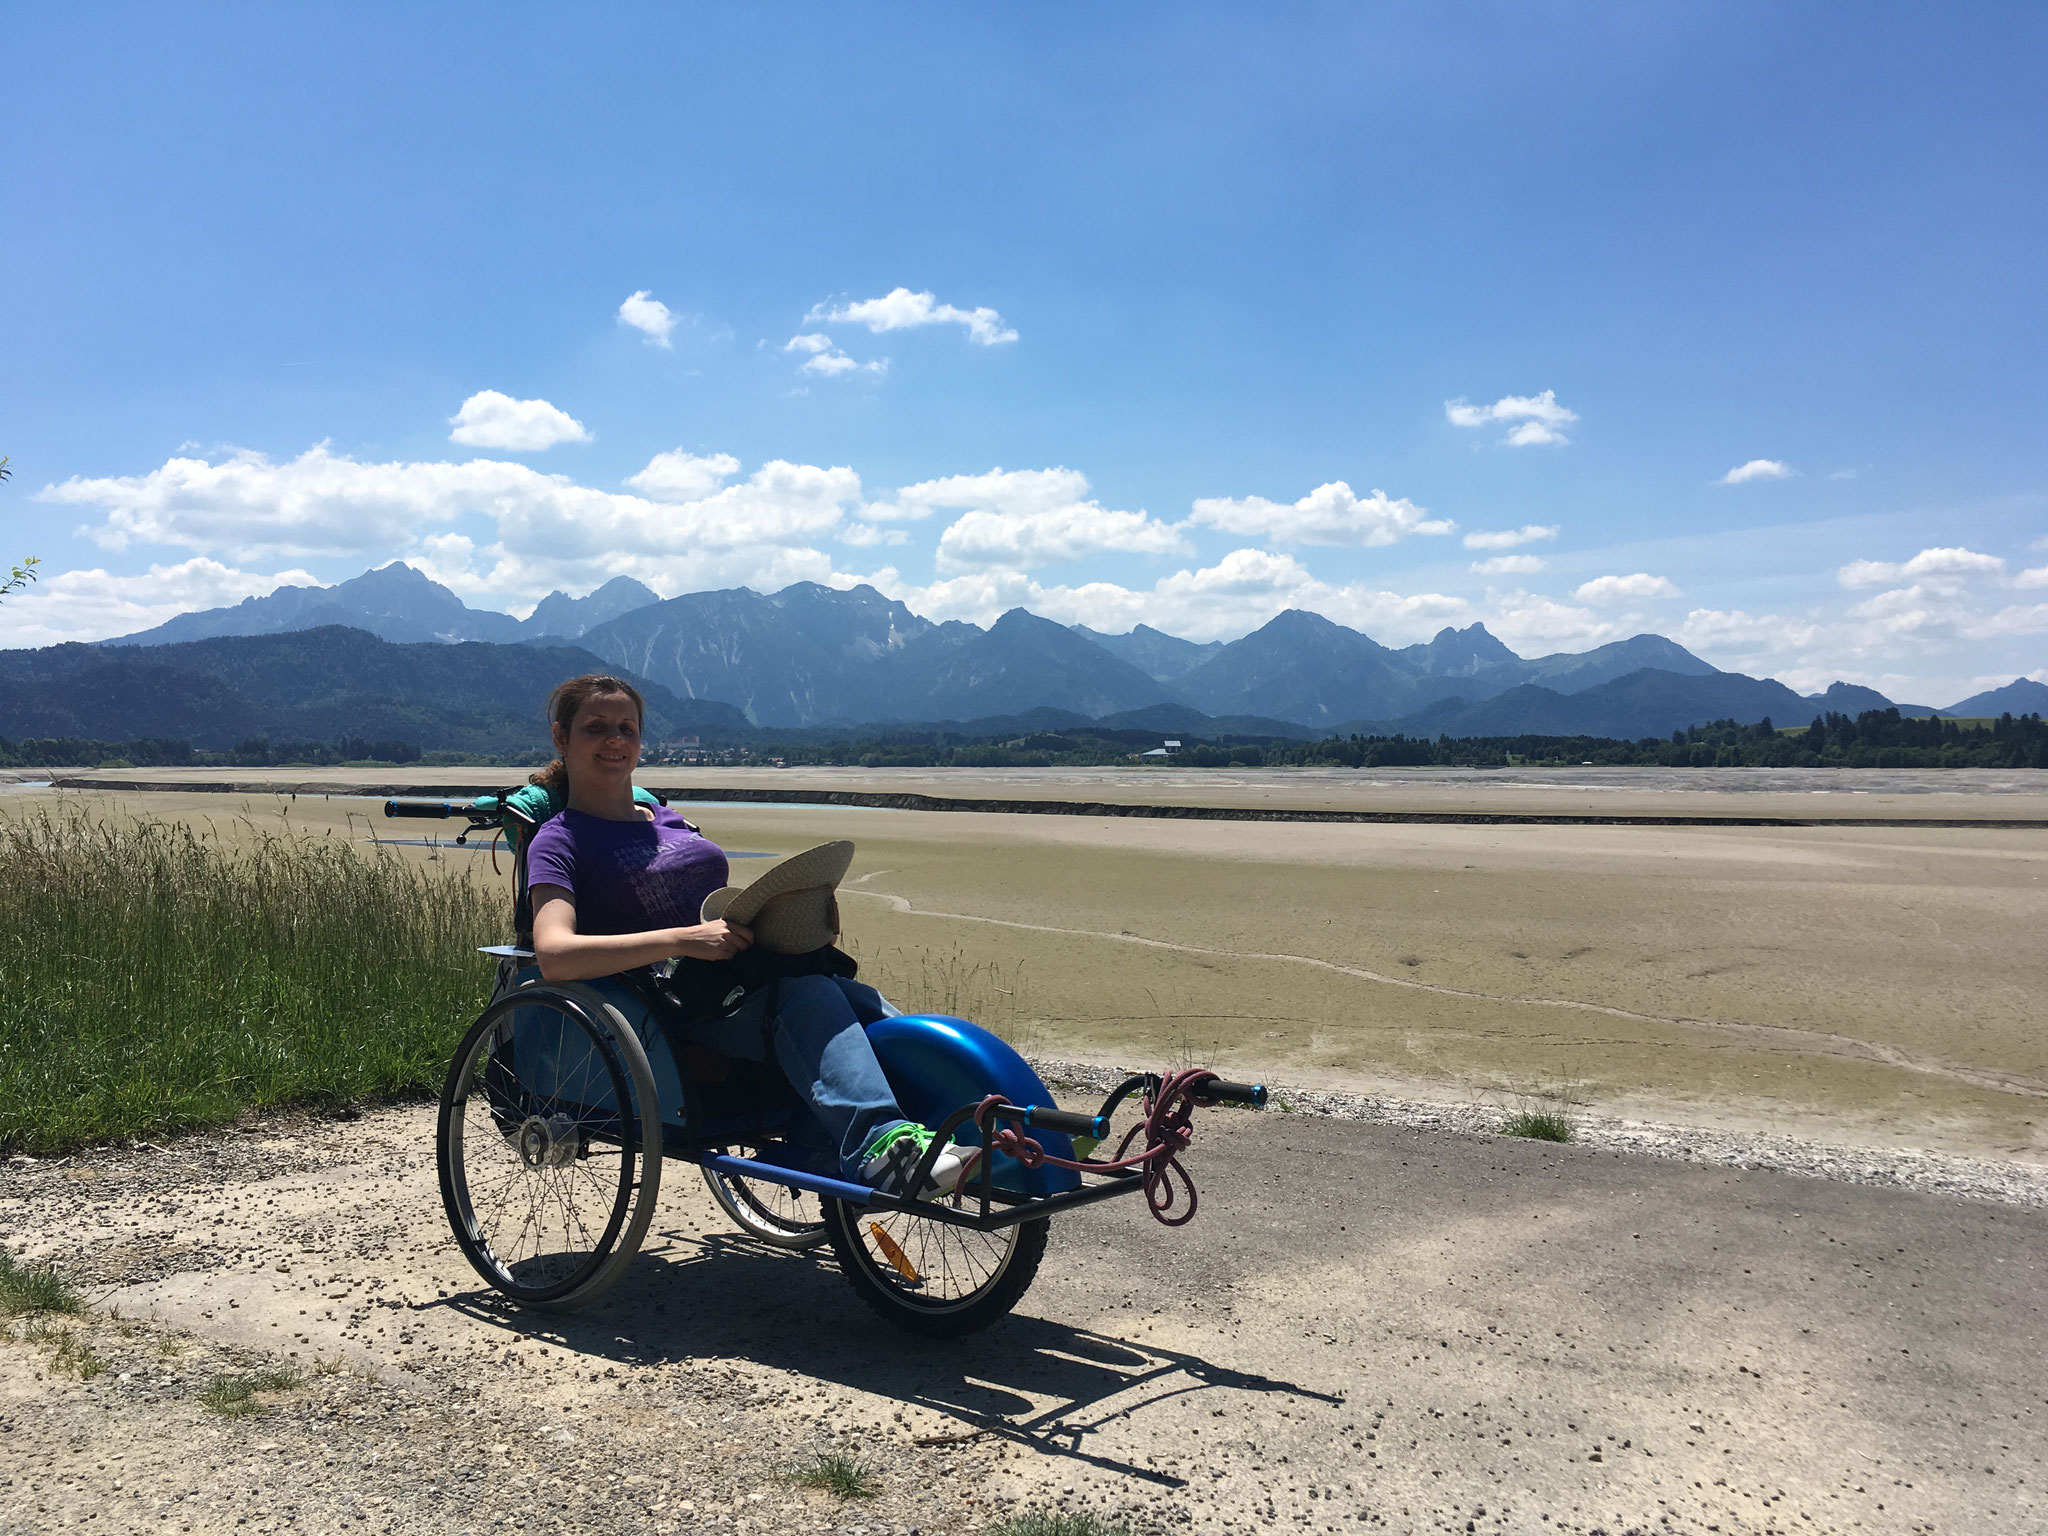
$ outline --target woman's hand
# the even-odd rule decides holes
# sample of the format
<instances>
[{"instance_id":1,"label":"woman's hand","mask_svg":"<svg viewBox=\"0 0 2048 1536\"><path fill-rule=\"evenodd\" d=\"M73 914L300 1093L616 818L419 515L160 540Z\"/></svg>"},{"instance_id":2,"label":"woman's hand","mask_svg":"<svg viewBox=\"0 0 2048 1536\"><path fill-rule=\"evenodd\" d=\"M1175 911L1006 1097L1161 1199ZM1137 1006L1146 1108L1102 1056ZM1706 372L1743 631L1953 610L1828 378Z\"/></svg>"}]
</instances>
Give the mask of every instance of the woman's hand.
<instances>
[{"instance_id":1,"label":"woman's hand","mask_svg":"<svg viewBox=\"0 0 2048 1536\"><path fill-rule=\"evenodd\" d=\"M731 959L749 947L753 941L751 931L743 926L718 919L680 930L677 955L715 961Z\"/></svg>"}]
</instances>

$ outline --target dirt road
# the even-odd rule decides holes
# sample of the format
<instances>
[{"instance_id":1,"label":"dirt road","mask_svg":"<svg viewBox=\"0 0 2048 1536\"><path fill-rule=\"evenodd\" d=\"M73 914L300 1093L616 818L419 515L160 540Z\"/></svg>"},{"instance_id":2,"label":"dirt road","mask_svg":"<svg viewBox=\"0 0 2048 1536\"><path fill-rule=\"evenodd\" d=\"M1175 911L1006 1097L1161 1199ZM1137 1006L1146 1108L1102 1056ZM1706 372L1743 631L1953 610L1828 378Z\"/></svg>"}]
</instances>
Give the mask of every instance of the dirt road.
<instances>
[{"instance_id":1,"label":"dirt road","mask_svg":"<svg viewBox=\"0 0 2048 1536\"><path fill-rule=\"evenodd\" d=\"M763 1252L725 1230L702 1188L672 1164L650 1249L604 1303L564 1320L508 1313L479 1289L445 1237L433 1184L428 1111L411 1108L0 1170L0 1230L11 1248L60 1259L122 1317L83 1330L108 1369L83 1383L42 1342L0 1345L0 1530L346 1531L966 1531L1009 1513L1066 1507L1161 1531L2027 1531L2041 1528L2048 1410L2039 1379L2048 1213L1533 1143L1270 1114L1208 1116L1192 1160L1203 1194L1195 1225L1168 1233L1131 1206L1097 1207L1056 1223L1046 1267L1015 1318L959 1345L918 1344L875 1326L825 1258ZM257 1418L221 1419L198 1402L211 1379L280 1359L314 1372ZM874 1462L882 1494L843 1505L779 1475L823 1449L851 1447Z\"/></svg>"}]
</instances>

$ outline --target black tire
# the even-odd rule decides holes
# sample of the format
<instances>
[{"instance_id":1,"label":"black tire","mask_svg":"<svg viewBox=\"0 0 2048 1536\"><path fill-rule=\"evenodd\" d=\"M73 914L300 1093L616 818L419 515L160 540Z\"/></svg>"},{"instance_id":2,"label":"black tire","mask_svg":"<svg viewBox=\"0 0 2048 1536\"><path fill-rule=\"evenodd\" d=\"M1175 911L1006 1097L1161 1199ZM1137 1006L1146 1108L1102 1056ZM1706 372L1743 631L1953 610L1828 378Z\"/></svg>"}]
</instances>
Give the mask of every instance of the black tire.
<instances>
[{"instance_id":1,"label":"black tire","mask_svg":"<svg viewBox=\"0 0 2048 1536\"><path fill-rule=\"evenodd\" d=\"M704 1167L703 1175L710 1192L729 1218L745 1234L771 1246L791 1251L813 1249L827 1240L826 1225L818 1205L820 1197L765 1180L756 1180Z\"/></svg>"},{"instance_id":2,"label":"black tire","mask_svg":"<svg viewBox=\"0 0 2048 1536\"><path fill-rule=\"evenodd\" d=\"M441 1192L452 1232L466 1259L491 1286L525 1306L564 1311L592 1301L617 1281L643 1240L657 1202L662 1160L660 1110L650 1065L636 1033L600 993L582 985L539 983L501 996L477 1019L456 1051L441 1097L436 1146Z\"/></svg>"},{"instance_id":3,"label":"black tire","mask_svg":"<svg viewBox=\"0 0 2048 1536\"><path fill-rule=\"evenodd\" d=\"M981 1330L1009 1313L1032 1283L1045 1251L1049 1222L1045 1217L986 1233L954 1226L908 1211L860 1208L835 1198L824 1198L825 1226L841 1269L864 1302L890 1323L926 1337L954 1338ZM900 1256L912 1273L904 1274L893 1261ZM893 1257L880 1238L896 1249Z\"/></svg>"}]
</instances>

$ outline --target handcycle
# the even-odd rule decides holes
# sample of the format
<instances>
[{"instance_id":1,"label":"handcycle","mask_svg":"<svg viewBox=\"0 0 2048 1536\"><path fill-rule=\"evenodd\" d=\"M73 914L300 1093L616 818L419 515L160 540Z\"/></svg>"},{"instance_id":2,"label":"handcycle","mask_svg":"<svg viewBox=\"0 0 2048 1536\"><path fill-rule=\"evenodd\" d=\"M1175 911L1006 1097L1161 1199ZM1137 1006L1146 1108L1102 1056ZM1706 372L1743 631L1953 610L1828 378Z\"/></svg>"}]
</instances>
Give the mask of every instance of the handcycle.
<instances>
[{"instance_id":1,"label":"handcycle","mask_svg":"<svg viewBox=\"0 0 2048 1536\"><path fill-rule=\"evenodd\" d=\"M1177 1157L1188 1145L1194 1108L1225 1103L1262 1108L1267 1089L1196 1070L1129 1076L1091 1114L1061 1109L1028 1063L1002 1040L968 1020L935 1013L894 1014L864 1026L901 1110L937 1133L906 1187L920 1190L947 1141L977 1150L953 1189L918 1199L844 1179L802 1101L775 1066L712 1053L684 1038L685 1009L655 971L629 972L595 982L547 982L535 965L524 853L532 833L562 805L544 786L529 785L465 802L390 799L385 816L465 820L457 845L485 831L512 846L515 943L482 948L499 963L491 1001L458 1044L440 1096L436 1146L441 1197L457 1245L481 1278L516 1304L561 1311L591 1303L617 1282L640 1247L655 1211L665 1161L694 1163L723 1213L750 1239L790 1251L830 1244L841 1270L865 1303L889 1322L928 1337L970 1334L1008 1313L1035 1278L1055 1213L1139 1192L1160 1222L1178 1227L1195 1215L1196 1189ZM1095 1156L1126 1102L1140 1110L1109 1158Z\"/></svg>"}]
</instances>

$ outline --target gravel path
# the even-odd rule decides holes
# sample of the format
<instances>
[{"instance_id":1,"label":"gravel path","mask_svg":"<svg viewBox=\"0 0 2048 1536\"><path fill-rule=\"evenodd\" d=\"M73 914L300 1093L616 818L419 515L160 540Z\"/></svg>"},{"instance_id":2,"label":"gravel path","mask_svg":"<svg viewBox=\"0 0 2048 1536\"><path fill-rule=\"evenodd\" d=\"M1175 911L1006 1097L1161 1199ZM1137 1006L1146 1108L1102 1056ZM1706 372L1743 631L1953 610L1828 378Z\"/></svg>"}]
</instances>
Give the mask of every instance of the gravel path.
<instances>
[{"instance_id":1,"label":"gravel path","mask_svg":"<svg viewBox=\"0 0 2048 1536\"><path fill-rule=\"evenodd\" d=\"M1918 1150L1853 1147L1793 1136L1716 1130L1613 1118L1574 1109L1569 1114L1576 1143L1713 1167L1769 1171L1875 1187L1955 1196L2039 1209L2048 1208L2048 1166ZM1456 1105L1278 1086L1272 1088L1276 1109L1340 1120L1474 1135L1498 1135L1510 1111L1490 1104ZM1088 1093L1106 1094L1136 1070L1043 1059L1034 1062L1045 1081L1062 1089L1076 1088L1083 1103Z\"/></svg>"},{"instance_id":2,"label":"gravel path","mask_svg":"<svg viewBox=\"0 0 2048 1536\"><path fill-rule=\"evenodd\" d=\"M398 1104L346 1122L297 1116L146 1148L0 1165L0 1232L11 1250L57 1259L93 1293L94 1315L0 1345L0 1531L403 1532L846 1532L856 1536L953 1536L1028 1509L1098 1514L1143 1533L1313 1531L1517 1532L2028 1531L2043 1528L2048 1416L2038 1385L2048 1244L2037 1170L1589 1122L1575 1147L1473 1134L1489 1113L1282 1091L1297 1113L1206 1115L1189 1161L1203 1192L1195 1224L1165 1233L1124 1201L1056 1221L1045 1268L1016 1315L976 1338L939 1346L876 1327L824 1256L766 1252L731 1233L687 1170L671 1164L653 1234L625 1281L598 1306L562 1318L515 1313L479 1288L446 1239L433 1184L430 1107ZM785 1473L835 1449L868 1461L879 1493L847 1502L791 1484ZM201 1398L218 1380L284 1366L304 1379L257 1395L261 1414L221 1418ZM1100 1086L1104 1069L1046 1063L1049 1077Z\"/></svg>"}]
</instances>

